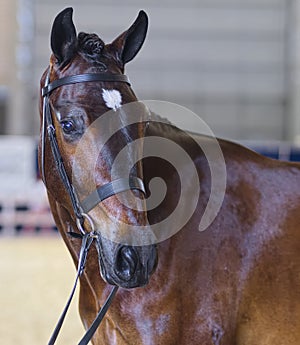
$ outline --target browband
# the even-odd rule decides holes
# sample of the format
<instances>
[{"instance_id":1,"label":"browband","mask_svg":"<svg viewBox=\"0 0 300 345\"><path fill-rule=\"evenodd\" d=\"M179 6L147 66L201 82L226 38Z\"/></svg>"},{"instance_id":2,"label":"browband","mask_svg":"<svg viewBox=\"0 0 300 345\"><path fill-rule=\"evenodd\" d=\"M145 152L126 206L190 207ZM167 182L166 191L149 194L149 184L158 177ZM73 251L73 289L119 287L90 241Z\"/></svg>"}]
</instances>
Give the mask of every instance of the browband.
<instances>
[{"instance_id":1,"label":"browband","mask_svg":"<svg viewBox=\"0 0 300 345\"><path fill-rule=\"evenodd\" d=\"M102 73L84 73L86 74L81 74L63 77L64 78L57 79L42 88L42 95L43 97L50 93L55 89L61 86L71 84L86 82L97 82L95 81L104 82L123 82L129 85L130 87L130 82L127 76L122 74Z\"/></svg>"}]
</instances>

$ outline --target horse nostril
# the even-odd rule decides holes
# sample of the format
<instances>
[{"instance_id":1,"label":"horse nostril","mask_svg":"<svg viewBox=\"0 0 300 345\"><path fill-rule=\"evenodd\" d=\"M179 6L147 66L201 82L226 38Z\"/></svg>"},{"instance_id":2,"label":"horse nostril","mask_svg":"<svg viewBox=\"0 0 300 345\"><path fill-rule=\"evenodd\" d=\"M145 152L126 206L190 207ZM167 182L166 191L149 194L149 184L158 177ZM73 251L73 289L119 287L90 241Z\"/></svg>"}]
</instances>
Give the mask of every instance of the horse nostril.
<instances>
[{"instance_id":1,"label":"horse nostril","mask_svg":"<svg viewBox=\"0 0 300 345\"><path fill-rule=\"evenodd\" d=\"M137 265L138 261L138 257L135 250L131 247L124 246L119 249L116 259L115 266L115 272L119 279L123 280L124 281L129 281L133 276L136 270Z\"/></svg>"}]
</instances>

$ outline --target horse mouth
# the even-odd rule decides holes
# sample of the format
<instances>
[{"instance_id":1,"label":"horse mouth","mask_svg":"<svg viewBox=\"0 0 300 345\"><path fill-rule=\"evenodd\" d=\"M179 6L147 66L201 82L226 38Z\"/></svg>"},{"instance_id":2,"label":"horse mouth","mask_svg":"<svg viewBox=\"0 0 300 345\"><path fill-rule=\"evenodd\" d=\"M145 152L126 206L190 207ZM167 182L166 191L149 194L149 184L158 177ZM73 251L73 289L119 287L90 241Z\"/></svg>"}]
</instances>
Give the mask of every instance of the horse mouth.
<instances>
[{"instance_id":1,"label":"horse mouth","mask_svg":"<svg viewBox=\"0 0 300 345\"><path fill-rule=\"evenodd\" d=\"M157 249L155 245L137 247L124 245L118 245L114 244L114 250L109 252L104 249L103 240L97 240L97 247L99 260L100 272L103 279L109 284L119 286L119 287L129 289L144 286L148 284L149 280L157 265ZM111 256L112 251L114 254Z\"/></svg>"}]
</instances>

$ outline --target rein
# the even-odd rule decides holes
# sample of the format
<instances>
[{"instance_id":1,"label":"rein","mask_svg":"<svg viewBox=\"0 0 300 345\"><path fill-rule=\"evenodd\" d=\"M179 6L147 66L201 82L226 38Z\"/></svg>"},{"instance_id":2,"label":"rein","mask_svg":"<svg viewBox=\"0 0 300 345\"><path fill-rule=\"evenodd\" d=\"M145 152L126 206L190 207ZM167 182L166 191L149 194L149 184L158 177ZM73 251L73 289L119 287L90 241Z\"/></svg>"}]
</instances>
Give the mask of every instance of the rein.
<instances>
[{"instance_id":1,"label":"rein","mask_svg":"<svg viewBox=\"0 0 300 345\"><path fill-rule=\"evenodd\" d=\"M121 74L101 73L89 73L69 76L50 82L50 68L45 81L45 85L42 89L43 107L41 145L41 172L43 180L46 186L45 169L45 156L46 138L48 138L55 164L62 182L70 198L76 219L76 224L80 233L74 232L68 232L70 236L81 239L82 241L78 262L77 272L75 280L70 296L48 343L48 345L54 345L60 331L74 295L78 282L79 278L84 272L88 251L94 240L98 238L100 234L94 229L94 225L92 220L87 213L104 200L118 193L128 190L138 190L145 194L145 188L142 180L135 176L117 179L99 187L84 199L80 202L75 190L67 174L56 137L56 131L52 117L49 100L52 91L62 86L71 84L87 82L121 82L130 85L127 76ZM113 298L118 290L118 286L114 286L109 295L106 301L98 313L94 321L81 340L77 345L87 345L93 336L112 302ZM84 223L85 219L89 224L92 231L86 232L84 228Z\"/></svg>"},{"instance_id":2,"label":"rein","mask_svg":"<svg viewBox=\"0 0 300 345\"><path fill-rule=\"evenodd\" d=\"M78 237L82 238L82 243L79 256L77 271L74 284L71 292L67 302L62 313L54 330L48 343L48 345L54 345L58 336L70 306L76 290L80 276L83 274L87 257L88 252L91 245L94 239L96 238L94 233L90 232L82 235L75 233L70 233L71 236ZM118 286L114 286L106 300L104 304L101 308L97 315L92 324L78 344L79 345L87 345L93 336L105 315L112 302L115 295L118 289Z\"/></svg>"}]
</instances>

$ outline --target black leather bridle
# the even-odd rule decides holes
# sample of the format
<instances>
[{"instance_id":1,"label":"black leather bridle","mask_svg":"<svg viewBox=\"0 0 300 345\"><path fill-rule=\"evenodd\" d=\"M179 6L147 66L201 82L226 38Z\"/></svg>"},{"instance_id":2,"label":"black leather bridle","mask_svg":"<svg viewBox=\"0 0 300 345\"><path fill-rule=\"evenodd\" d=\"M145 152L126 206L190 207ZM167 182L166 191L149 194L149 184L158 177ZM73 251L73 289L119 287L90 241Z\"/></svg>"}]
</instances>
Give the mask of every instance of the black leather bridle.
<instances>
[{"instance_id":1,"label":"black leather bridle","mask_svg":"<svg viewBox=\"0 0 300 345\"><path fill-rule=\"evenodd\" d=\"M119 82L131 85L127 77L121 74L101 73L89 73L69 76L50 82L50 68L45 81L45 85L42 89L43 105L42 132L41 137L41 176L46 186L45 169L45 156L46 136L50 145L54 161L61 180L66 190L69 195L76 220L77 228L81 233L69 232L70 235L82 239L82 243L78 261L77 272L74 285L67 303L52 335L47 345L53 345L57 338L72 300L80 277L84 270L88 252L93 240L99 236L99 232L95 231L93 222L87 213L102 201L118 193L128 190L138 190L145 194L145 190L143 182L140 178L133 176L118 179L99 187L84 199L80 202L75 190L67 174L56 138L56 131L52 117L49 100L52 91L62 86L71 84L87 82ZM118 287L114 286L105 303L100 310L92 324L78 345L87 345L95 333L111 303L117 291ZM91 229L87 232L84 227L84 221L88 222Z\"/></svg>"}]
</instances>

